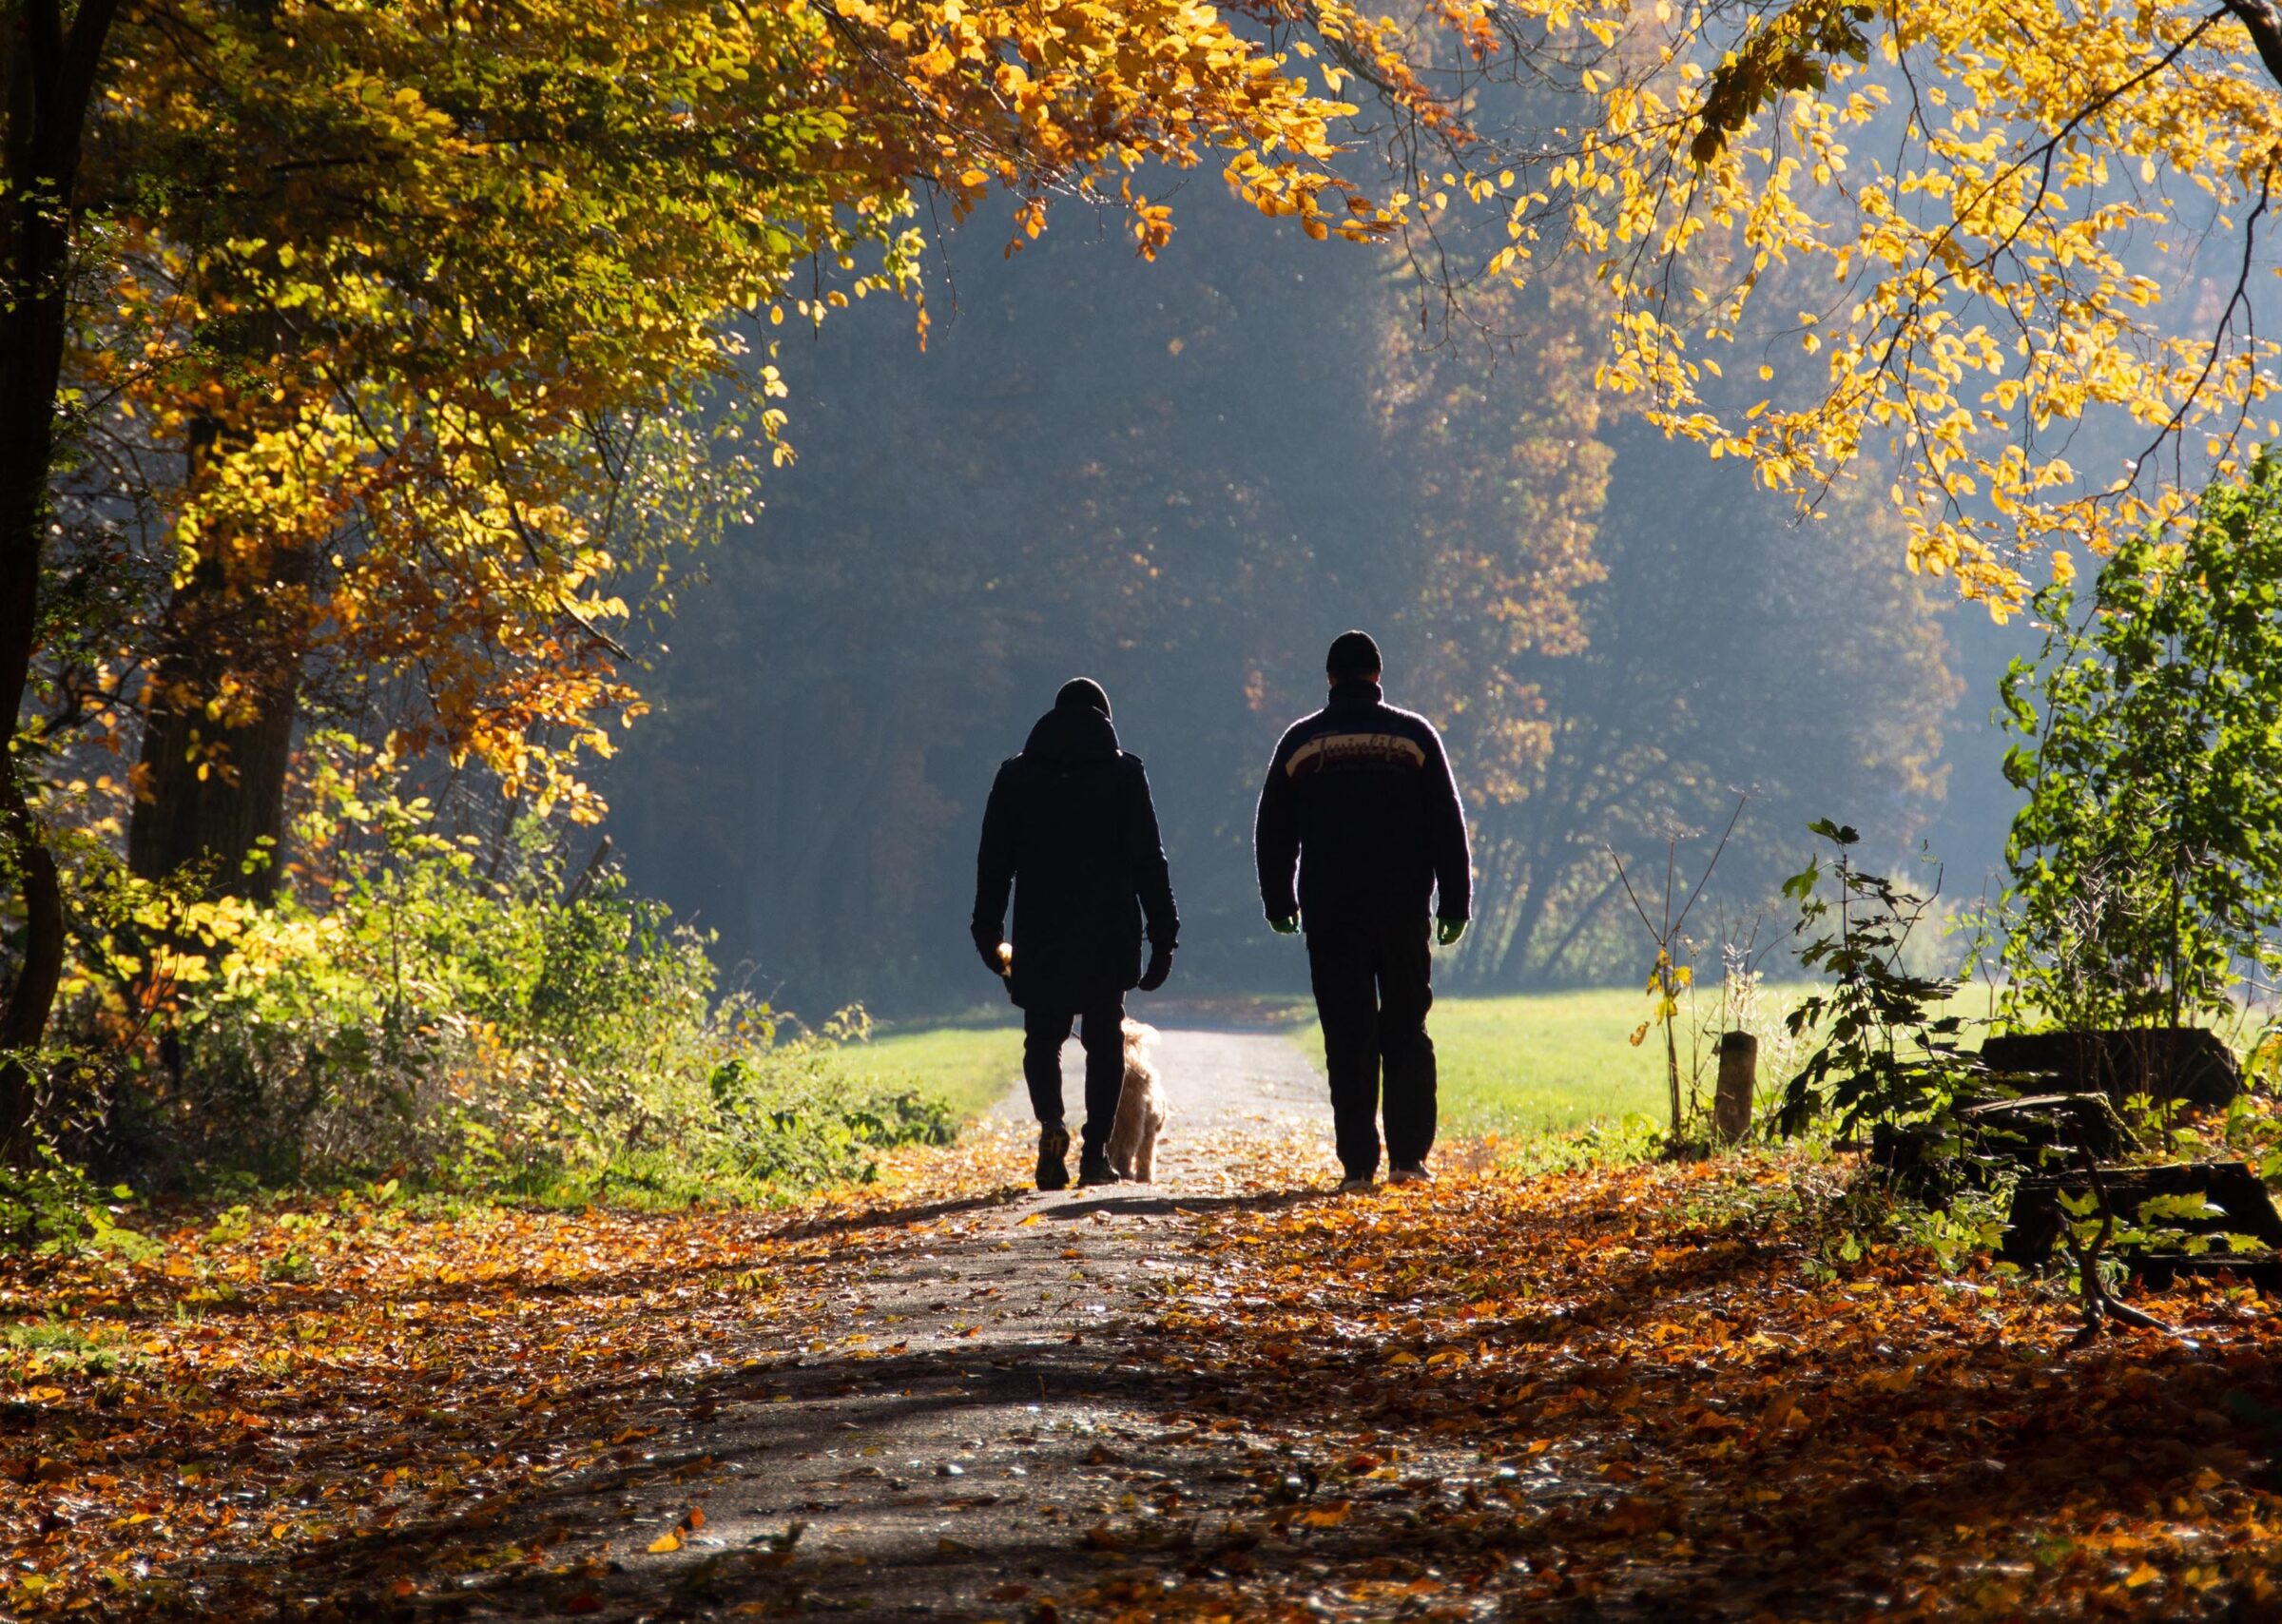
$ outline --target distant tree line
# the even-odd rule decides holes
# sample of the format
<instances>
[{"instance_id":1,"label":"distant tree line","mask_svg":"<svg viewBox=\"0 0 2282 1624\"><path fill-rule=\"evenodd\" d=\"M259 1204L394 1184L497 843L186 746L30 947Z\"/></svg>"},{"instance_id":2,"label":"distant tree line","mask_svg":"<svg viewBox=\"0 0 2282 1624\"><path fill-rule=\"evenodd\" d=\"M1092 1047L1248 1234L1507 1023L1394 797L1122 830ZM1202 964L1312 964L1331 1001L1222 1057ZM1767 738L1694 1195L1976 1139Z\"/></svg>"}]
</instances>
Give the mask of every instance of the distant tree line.
<instances>
[{"instance_id":1,"label":"distant tree line","mask_svg":"<svg viewBox=\"0 0 2282 1624\"><path fill-rule=\"evenodd\" d=\"M1458 985L1518 987L1604 978L1623 961L1607 851L1660 854L1667 831L1720 822L1738 788L1754 797L1721 873L1731 912L1750 910L1794 867L1807 819L1838 806L1905 844L1943 794L1942 732L1959 695L1938 596L1903 570L1896 523L1874 500L1846 495L1806 526L1749 474L1604 411L1592 390L1587 300L1555 282L1453 328L1394 256L1271 244L1209 198L1193 199L1181 240L1151 267L1075 231L1031 247L1009 271L992 245L955 239L941 285L957 291L922 356L889 323L841 323L798 360L816 396L792 400L800 462L775 478L758 522L711 555L704 587L687 591L649 687L658 706L606 785L632 872L720 935L720 956L802 1008L861 995L895 1009L982 998L959 947L981 792L1063 676L1087 670L1109 684L1126 745L1151 762L1187 924L1181 976L1191 990L1260 987L1299 973L1261 944L1247 843L1257 776L1283 723L1320 701L1323 644L1349 623L1372 627L1390 649L1392 696L1445 727L1474 817L1483 923L1450 971Z\"/></svg>"}]
</instances>

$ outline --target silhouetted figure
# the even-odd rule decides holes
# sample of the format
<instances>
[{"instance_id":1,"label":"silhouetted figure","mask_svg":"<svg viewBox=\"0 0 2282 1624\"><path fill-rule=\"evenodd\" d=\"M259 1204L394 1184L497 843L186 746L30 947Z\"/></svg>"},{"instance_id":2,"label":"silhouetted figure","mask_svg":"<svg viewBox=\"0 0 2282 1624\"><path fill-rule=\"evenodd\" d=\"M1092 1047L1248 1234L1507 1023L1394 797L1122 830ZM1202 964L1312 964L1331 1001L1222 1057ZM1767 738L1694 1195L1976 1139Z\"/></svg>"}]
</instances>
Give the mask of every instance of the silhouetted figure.
<instances>
[{"instance_id":1,"label":"silhouetted figure","mask_svg":"<svg viewBox=\"0 0 2282 1624\"><path fill-rule=\"evenodd\" d=\"M1024 1010L1024 1076L1040 1130L1036 1177L1040 1189L1060 1189L1068 1184L1059 1052L1077 1020L1086 1056L1080 1183L1113 1181L1104 1148L1115 1116L1123 1073L1123 996L1131 988L1155 992L1169 976L1179 924L1158 826L1142 762L1119 748L1105 690L1090 679L1075 678L1059 689L1054 708L1036 722L1021 753L1000 766L983 819L972 931L985 963L1006 977L1013 1001ZM1011 962L1001 960L1001 933L1010 887L1015 891ZM1145 972L1141 953L1144 917L1151 949Z\"/></svg>"},{"instance_id":2,"label":"silhouetted figure","mask_svg":"<svg viewBox=\"0 0 2282 1624\"><path fill-rule=\"evenodd\" d=\"M1376 1176L1381 1151L1378 1117L1383 1063L1386 1150L1393 1180L1423 1179L1436 1128L1436 1061L1425 1021L1431 1004L1429 909L1439 887L1440 940L1455 944L1470 918L1470 856L1462 808L1440 736L1425 719L1383 703L1381 652L1367 634L1350 630L1334 641L1327 655L1328 705L1289 727L1275 750L1258 805L1255 841L1260 888L1268 922L1281 934L1305 928L1312 984L1324 1034L1338 1150L1348 1189L1367 1186Z\"/></svg>"}]
</instances>

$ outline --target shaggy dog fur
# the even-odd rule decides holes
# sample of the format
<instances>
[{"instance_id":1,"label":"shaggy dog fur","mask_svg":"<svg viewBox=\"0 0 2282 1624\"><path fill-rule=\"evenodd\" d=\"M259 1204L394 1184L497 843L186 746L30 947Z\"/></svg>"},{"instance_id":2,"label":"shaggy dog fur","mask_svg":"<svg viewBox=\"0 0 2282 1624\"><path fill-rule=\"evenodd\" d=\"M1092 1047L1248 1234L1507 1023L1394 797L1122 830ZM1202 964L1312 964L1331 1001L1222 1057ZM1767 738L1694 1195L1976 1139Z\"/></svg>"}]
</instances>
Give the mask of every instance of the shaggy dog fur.
<instances>
[{"instance_id":1,"label":"shaggy dog fur","mask_svg":"<svg viewBox=\"0 0 2282 1624\"><path fill-rule=\"evenodd\" d=\"M1115 1118L1107 1148L1108 1160L1119 1178L1144 1183L1152 1183L1155 1142L1169 1116L1150 1053L1157 1034L1155 1028L1128 1018L1122 1026L1125 1071Z\"/></svg>"}]
</instances>

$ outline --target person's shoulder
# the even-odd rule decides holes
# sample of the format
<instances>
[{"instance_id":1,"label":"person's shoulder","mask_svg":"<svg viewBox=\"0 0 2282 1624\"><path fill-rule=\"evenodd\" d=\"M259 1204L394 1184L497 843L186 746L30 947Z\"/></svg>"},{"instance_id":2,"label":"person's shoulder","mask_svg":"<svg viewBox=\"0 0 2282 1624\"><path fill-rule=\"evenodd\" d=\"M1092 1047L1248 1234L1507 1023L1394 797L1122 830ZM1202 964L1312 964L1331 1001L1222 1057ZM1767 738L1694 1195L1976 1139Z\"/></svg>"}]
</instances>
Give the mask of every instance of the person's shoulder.
<instances>
[{"instance_id":1,"label":"person's shoulder","mask_svg":"<svg viewBox=\"0 0 2282 1624\"><path fill-rule=\"evenodd\" d=\"M1308 713L1292 722L1285 730L1279 740L1278 750L1279 754L1293 747L1321 730L1328 715L1326 708Z\"/></svg>"},{"instance_id":2,"label":"person's shoulder","mask_svg":"<svg viewBox=\"0 0 2282 1624\"><path fill-rule=\"evenodd\" d=\"M1146 769L1142 759L1131 751L1120 749L1117 763L1119 770L1136 777L1145 776Z\"/></svg>"},{"instance_id":3,"label":"person's shoulder","mask_svg":"<svg viewBox=\"0 0 2282 1624\"><path fill-rule=\"evenodd\" d=\"M1383 703L1380 708L1388 722L1419 738L1439 740L1439 732L1427 718L1419 713Z\"/></svg>"}]
</instances>

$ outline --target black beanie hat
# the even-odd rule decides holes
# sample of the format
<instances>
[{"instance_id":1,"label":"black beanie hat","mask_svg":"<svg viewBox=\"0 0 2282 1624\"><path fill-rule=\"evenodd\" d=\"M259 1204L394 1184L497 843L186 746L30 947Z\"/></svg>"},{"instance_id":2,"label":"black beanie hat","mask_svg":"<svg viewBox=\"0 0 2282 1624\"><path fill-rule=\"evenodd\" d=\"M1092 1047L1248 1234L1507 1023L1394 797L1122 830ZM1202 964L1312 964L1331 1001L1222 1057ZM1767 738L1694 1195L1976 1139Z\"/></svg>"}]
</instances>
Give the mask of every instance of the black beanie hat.
<instances>
[{"instance_id":1,"label":"black beanie hat","mask_svg":"<svg viewBox=\"0 0 2282 1624\"><path fill-rule=\"evenodd\" d=\"M1065 683L1057 692L1054 703L1056 708L1071 707L1092 707L1106 718L1112 715L1110 701L1103 687L1091 678L1075 677Z\"/></svg>"},{"instance_id":2,"label":"black beanie hat","mask_svg":"<svg viewBox=\"0 0 2282 1624\"><path fill-rule=\"evenodd\" d=\"M1348 630L1333 640L1326 656L1326 672L1331 679L1376 678L1383 671L1381 653L1374 640L1365 631Z\"/></svg>"}]
</instances>

